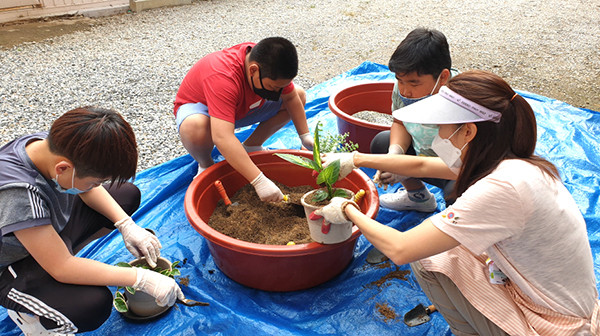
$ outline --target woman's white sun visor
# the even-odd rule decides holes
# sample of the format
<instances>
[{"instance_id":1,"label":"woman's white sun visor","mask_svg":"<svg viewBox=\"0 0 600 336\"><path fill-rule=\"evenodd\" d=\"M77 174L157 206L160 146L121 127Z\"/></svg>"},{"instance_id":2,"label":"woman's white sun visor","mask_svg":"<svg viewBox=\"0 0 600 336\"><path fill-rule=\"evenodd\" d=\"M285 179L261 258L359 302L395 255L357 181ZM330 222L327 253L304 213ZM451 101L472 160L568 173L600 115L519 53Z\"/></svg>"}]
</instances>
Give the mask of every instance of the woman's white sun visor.
<instances>
[{"instance_id":1,"label":"woman's white sun visor","mask_svg":"<svg viewBox=\"0 0 600 336\"><path fill-rule=\"evenodd\" d=\"M454 92L445 86L441 86L439 93L394 111L392 114L394 118L403 122L426 124L459 124L471 122L492 121L498 124L502 114L482 106L463 97Z\"/></svg>"}]
</instances>

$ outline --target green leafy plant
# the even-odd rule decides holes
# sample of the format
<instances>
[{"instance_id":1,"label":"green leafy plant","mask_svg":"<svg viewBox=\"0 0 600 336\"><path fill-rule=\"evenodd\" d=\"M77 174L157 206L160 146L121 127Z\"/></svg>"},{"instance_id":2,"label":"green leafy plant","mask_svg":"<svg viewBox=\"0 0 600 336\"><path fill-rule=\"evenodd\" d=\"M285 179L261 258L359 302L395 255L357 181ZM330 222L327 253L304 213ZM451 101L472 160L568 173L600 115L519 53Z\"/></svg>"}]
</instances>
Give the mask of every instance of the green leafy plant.
<instances>
[{"instance_id":1,"label":"green leafy plant","mask_svg":"<svg viewBox=\"0 0 600 336\"><path fill-rule=\"evenodd\" d=\"M323 145L326 144L328 150L337 149L338 151L343 149L347 150L359 146L351 144L350 147L346 147L345 139L347 135L330 136L326 137L327 141L324 143L320 136L321 128L321 124L319 121L315 128L314 136L313 159L308 158L291 154L276 153L275 155L291 163L313 170L313 176L316 176L317 184L327 187L324 189L320 189L316 191L312 201L316 203L325 200L329 200L336 196L343 197L349 197L344 190L333 188L333 184L338 180L340 168L340 163L337 159L324 168L322 163L321 156Z\"/></svg>"},{"instance_id":2,"label":"green leafy plant","mask_svg":"<svg viewBox=\"0 0 600 336\"><path fill-rule=\"evenodd\" d=\"M349 133L347 132L343 134L333 133L328 133L323 136L320 142L320 151L323 153L335 153L352 152L358 149L359 145L347 140Z\"/></svg>"},{"instance_id":3,"label":"green leafy plant","mask_svg":"<svg viewBox=\"0 0 600 336\"><path fill-rule=\"evenodd\" d=\"M153 268L145 264L133 266L128 263L124 262L120 262L116 264L116 266L123 267L137 267L151 270L172 278L181 274L179 269L180 265L179 266L180 261L176 261L171 264L171 270L167 269L163 269L159 267ZM129 286L126 287L118 286L113 301L113 305L118 312L123 313L128 311L127 301L123 292L126 291L133 295L136 292L134 288Z\"/></svg>"}]
</instances>

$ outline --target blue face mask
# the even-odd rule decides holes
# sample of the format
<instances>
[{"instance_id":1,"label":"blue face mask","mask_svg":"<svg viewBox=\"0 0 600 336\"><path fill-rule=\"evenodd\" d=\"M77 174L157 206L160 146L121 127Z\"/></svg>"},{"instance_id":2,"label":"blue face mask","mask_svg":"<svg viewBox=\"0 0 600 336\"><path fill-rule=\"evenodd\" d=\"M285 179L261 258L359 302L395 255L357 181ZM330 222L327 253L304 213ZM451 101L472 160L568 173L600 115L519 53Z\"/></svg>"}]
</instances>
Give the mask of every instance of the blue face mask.
<instances>
[{"instance_id":1,"label":"blue face mask","mask_svg":"<svg viewBox=\"0 0 600 336\"><path fill-rule=\"evenodd\" d=\"M430 94L424 96L419 98L408 98L401 95L399 91L398 94L404 106L407 106L416 102L424 99L431 96L435 90L438 84L441 74L440 74L437 79L435 84Z\"/></svg>"},{"instance_id":2,"label":"blue face mask","mask_svg":"<svg viewBox=\"0 0 600 336\"><path fill-rule=\"evenodd\" d=\"M74 187L75 168L73 168L72 181L72 187L68 189L63 189L65 188L61 187L57 180L58 176L58 173L56 176L52 181L55 183L56 187L59 192L74 195L80 194L88 191L92 189L92 187L91 187L86 190L81 190L77 188Z\"/></svg>"}]
</instances>

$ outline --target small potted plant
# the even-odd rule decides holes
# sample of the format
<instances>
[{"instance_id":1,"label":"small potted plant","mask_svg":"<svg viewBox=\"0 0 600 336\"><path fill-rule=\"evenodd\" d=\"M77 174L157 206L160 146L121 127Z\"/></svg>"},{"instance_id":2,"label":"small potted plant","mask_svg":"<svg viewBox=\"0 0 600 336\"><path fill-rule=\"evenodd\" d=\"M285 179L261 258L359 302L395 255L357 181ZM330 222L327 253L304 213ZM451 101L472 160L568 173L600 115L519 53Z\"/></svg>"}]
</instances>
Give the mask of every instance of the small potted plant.
<instances>
[{"instance_id":1,"label":"small potted plant","mask_svg":"<svg viewBox=\"0 0 600 336\"><path fill-rule=\"evenodd\" d=\"M159 306L156 302L154 297L146 293L138 291L131 287L118 287L113 300L113 305L117 311L123 314L127 317L139 319L150 318L154 318L168 310L171 307L165 306ZM138 267L152 270L173 278L180 275L179 267L179 261L172 262L162 257L158 257L156 268L151 268L143 256L128 263L124 262L117 263L117 266L124 267Z\"/></svg>"},{"instance_id":2,"label":"small potted plant","mask_svg":"<svg viewBox=\"0 0 600 336\"><path fill-rule=\"evenodd\" d=\"M313 175L316 179L317 184L324 188L313 190L303 195L301 202L304 208L310 230L311 238L317 242L324 244L333 244L342 242L350 238L352 231L352 224L333 224L323 221L321 216L314 216L314 211L328 204L333 197L340 197L350 199L354 198L354 193L350 190L343 188L334 188L333 186L339 177L340 165L339 159L332 162L326 167L323 167L321 156L321 149L322 143L319 134L321 125L320 122L316 124L314 136L313 159L286 153L275 153L274 155L294 164L313 170ZM351 151L356 149L356 145L351 143L346 145L336 144L336 141L328 141L329 146L328 150L347 151ZM343 136L337 140L344 140Z\"/></svg>"}]
</instances>

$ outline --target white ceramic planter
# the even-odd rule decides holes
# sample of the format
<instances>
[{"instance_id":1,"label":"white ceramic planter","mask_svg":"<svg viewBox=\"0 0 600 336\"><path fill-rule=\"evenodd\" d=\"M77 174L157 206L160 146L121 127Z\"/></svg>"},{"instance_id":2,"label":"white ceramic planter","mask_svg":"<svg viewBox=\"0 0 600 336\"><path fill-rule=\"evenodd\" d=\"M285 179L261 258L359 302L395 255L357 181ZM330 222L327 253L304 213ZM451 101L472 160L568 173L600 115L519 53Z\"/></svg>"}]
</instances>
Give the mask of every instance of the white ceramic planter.
<instances>
[{"instance_id":1,"label":"white ceramic planter","mask_svg":"<svg viewBox=\"0 0 600 336\"><path fill-rule=\"evenodd\" d=\"M301 204L303 205L310 232L311 238L315 241L322 244L337 244L345 241L351 237L353 224L352 223L338 224L328 223L324 224L323 219L311 220L310 215L313 211L322 207L320 206L315 206L308 203L305 201L317 190L313 190L303 195L301 199ZM347 189L343 189L353 197L354 197L354 193Z\"/></svg>"}]
</instances>

